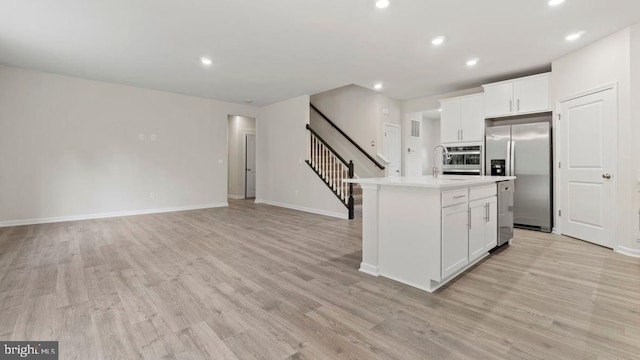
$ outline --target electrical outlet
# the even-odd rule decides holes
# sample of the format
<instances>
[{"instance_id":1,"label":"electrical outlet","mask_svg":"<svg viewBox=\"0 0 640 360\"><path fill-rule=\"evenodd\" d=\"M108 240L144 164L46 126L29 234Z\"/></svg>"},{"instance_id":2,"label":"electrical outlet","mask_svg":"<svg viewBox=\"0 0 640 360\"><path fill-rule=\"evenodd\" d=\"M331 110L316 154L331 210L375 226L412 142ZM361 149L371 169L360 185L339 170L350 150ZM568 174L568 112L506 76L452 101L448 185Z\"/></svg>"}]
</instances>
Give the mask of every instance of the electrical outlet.
<instances>
[{"instance_id":1,"label":"electrical outlet","mask_svg":"<svg viewBox=\"0 0 640 360\"><path fill-rule=\"evenodd\" d=\"M150 140L152 141L156 141L157 137L156 138L156 134L151 134L150 136Z\"/></svg>"}]
</instances>

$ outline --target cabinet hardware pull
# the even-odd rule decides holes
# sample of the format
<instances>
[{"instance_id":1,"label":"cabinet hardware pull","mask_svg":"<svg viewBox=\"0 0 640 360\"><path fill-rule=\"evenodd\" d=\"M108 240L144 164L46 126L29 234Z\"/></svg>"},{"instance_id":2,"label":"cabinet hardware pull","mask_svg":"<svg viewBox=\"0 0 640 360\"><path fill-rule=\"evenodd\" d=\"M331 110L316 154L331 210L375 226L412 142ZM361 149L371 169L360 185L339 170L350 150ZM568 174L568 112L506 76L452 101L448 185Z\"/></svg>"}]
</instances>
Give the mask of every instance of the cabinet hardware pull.
<instances>
[{"instance_id":1,"label":"cabinet hardware pull","mask_svg":"<svg viewBox=\"0 0 640 360\"><path fill-rule=\"evenodd\" d=\"M461 141L464 140L463 129L461 129L460 132L461 135L460 138Z\"/></svg>"},{"instance_id":2,"label":"cabinet hardware pull","mask_svg":"<svg viewBox=\"0 0 640 360\"><path fill-rule=\"evenodd\" d=\"M491 221L490 220L490 203L487 203L486 209L487 213L487 222Z\"/></svg>"},{"instance_id":3,"label":"cabinet hardware pull","mask_svg":"<svg viewBox=\"0 0 640 360\"><path fill-rule=\"evenodd\" d=\"M520 99L518 99L517 102L517 111L520 111Z\"/></svg>"},{"instance_id":4,"label":"cabinet hardware pull","mask_svg":"<svg viewBox=\"0 0 640 360\"><path fill-rule=\"evenodd\" d=\"M463 198L467 196L465 195L458 195L453 197L455 199Z\"/></svg>"},{"instance_id":5,"label":"cabinet hardware pull","mask_svg":"<svg viewBox=\"0 0 640 360\"><path fill-rule=\"evenodd\" d=\"M513 112L512 100L509 100L510 113L511 112Z\"/></svg>"},{"instance_id":6,"label":"cabinet hardware pull","mask_svg":"<svg viewBox=\"0 0 640 360\"><path fill-rule=\"evenodd\" d=\"M468 215L468 228L471 229L471 211L470 207L467 211Z\"/></svg>"}]
</instances>

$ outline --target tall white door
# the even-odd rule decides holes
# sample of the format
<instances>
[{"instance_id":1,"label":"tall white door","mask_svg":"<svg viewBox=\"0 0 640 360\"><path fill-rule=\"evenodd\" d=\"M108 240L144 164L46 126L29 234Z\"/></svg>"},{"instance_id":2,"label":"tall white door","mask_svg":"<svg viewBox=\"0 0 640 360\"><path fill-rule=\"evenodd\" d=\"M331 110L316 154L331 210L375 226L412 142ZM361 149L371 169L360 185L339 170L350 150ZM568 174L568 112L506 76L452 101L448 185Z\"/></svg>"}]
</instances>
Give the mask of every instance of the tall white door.
<instances>
[{"instance_id":1,"label":"tall white door","mask_svg":"<svg viewBox=\"0 0 640 360\"><path fill-rule=\"evenodd\" d=\"M386 124L384 126L384 155L390 163L386 166L387 172L387 176L391 177L400 176L401 151L400 134L400 127L396 125Z\"/></svg>"},{"instance_id":2,"label":"tall white door","mask_svg":"<svg viewBox=\"0 0 640 360\"><path fill-rule=\"evenodd\" d=\"M614 88L609 89L566 101L561 103L560 134L561 149L561 233L574 237L607 247L612 248L615 231L616 168L617 94Z\"/></svg>"},{"instance_id":3,"label":"tall white door","mask_svg":"<svg viewBox=\"0 0 640 360\"><path fill-rule=\"evenodd\" d=\"M405 145L406 149L406 154L404 166L404 172L405 176L422 176L423 170L423 163L421 147L422 145L422 112L412 113L406 115L405 122L405 137L406 141Z\"/></svg>"},{"instance_id":4,"label":"tall white door","mask_svg":"<svg viewBox=\"0 0 640 360\"><path fill-rule=\"evenodd\" d=\"M246 145L245 168L245 198L254 198L256 195L256 173L255 169L256 151L256 135L252 134L246 134L245 141Z\"/></svg>"}]
</instances>

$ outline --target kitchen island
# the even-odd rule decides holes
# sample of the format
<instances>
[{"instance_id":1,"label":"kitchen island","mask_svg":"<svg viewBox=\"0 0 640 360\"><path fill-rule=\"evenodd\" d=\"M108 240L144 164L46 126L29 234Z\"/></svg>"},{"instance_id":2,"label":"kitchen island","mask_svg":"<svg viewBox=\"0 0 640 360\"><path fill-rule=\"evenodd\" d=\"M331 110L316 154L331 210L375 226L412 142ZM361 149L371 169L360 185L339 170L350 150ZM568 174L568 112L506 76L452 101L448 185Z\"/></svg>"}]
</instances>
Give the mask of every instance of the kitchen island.
<instances>
[{"instance_id":1,"label":"kitchen island","mask_svg":"<svg viewBox=\"0 0 640 360\"><path fill-rule=\"evenodd\" d=\"M359 183L363 191L363 235L361 271L376 276L383 276L430 292L434 291L485 257L496 246L498 229L497 182L516 178L507 176L448 176L444 175L436 178L429 176L349 179L344 182Z\"/></svg>"}]
</instances>

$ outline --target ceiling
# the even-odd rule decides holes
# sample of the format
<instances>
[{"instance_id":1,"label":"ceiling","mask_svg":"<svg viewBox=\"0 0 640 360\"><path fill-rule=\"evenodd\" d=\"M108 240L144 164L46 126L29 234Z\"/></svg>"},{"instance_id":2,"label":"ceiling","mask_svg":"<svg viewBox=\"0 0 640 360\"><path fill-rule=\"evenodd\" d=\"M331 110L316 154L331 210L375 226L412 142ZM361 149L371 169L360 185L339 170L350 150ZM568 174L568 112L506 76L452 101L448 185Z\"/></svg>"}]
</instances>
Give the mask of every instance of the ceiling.
<instances>
[{"instance_id":1,"label":"ceiling","mask_svg":"<svg viewBox=\"0 0 640 360\"><path fill-rule=\"evenodd\" d=\"M553 60L629 25L640 22L640 0L568 0L558 7L550 8L545 0L393 0L387 9L377 9L373 0L104 0L0 0L0 63L50 72L234 102L252 99L254 105L264 105L304 94L313 94L353 83L370 88L378 81L384 83L383 94L403 100L469 88L487 82L549 69ZM565 36L581 29L587 33L576 42L566 42ZM437 35L446 35L447 41L439 48L429 42ZM201 56L211 57L215 63L207 68L198 61ZM464 64L471 56L481 59L477 66L469 68Z\"/></svg>"}]
</instances>

